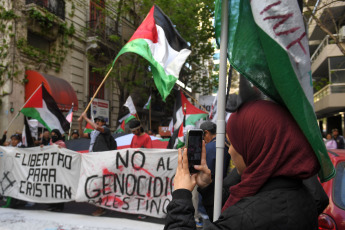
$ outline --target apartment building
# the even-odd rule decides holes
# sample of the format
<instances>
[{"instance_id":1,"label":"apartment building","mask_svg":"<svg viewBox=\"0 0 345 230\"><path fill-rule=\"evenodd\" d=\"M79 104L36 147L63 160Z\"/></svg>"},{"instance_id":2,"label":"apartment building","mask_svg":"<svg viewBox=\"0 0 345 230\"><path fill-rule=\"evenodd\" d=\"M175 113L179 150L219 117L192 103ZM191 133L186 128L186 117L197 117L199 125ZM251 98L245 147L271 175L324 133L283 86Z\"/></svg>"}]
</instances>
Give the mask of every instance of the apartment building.
<instances>
[{"instance_id":1,"label":"apartment building","mask_svg":"<svg viewBox=\"0 0 345 230\"><path fill-rule=\"evenodd\" d=\"M327 1L329 0L319 1L313 0L308 2L308 6L313 10L315 15L319 20L323 28L318 25L316 21L311 18L307 19L308 23L308 31L311 59L311 65L314 87L314 99L315 111L317 116L321 131L330 133L333 128L338 128L341 135L345 133L344 127L345 111L345 55L341 48L345 51L345 3L342 1ZM325 29L329 31L329 33L325 33Z\"/></svg>"},{"instance_id":2,"label":"apartment building","mask_svg":"<svg viewBox=\"0 0 345 230\"><path fill-rule=\"evenodd\" d=\"M141 21L135 13L130 10L118 17L116 7L110 3L114 3L118 1L90 0L0 0L0 96L1 100L0 115L0 133L9 127L8 134L10 135L16 131L22 131L25 117L21 114L17 116L24 103L42 82L57 103L61 111L66 115L73 105L74 115L72 128L78 128L77 119L84 110L104 78L106 71L120 49L129 39L136 29L135 22ZM120 109L120 94L121 90L114 78L110 77L100 89L89 112L89 116L99 113L107 117L111 129L115 131ZM122 58L116 65L120 66L132 60L128 58ZM118 76L122 74L118 69L111 74Z\"/></svg>"}]
</instances>

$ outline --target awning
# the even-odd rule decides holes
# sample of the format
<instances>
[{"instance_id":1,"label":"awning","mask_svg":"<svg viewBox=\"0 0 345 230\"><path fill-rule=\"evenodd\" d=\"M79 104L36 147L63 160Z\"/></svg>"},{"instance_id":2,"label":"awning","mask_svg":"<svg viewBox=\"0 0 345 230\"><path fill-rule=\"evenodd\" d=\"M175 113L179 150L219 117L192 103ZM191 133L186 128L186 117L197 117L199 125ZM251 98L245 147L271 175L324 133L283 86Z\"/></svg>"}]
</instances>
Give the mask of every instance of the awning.
<instances>
[{"instance_id":1,"label":"awning","mask_svg":"<svg viewBox=\"0 0 345 230\"><path fill-rule=\"evenodd\" d=\"M42 82L45 87L54 99L61 111L70 111L73 102L73 111L78 111L78 103L77 96L75 92L70 83L63 79L46 74L41 73L31 70L26 70L26 78L28 81L25 86L25 100L27 100L38 87Z\"/></svg>"}]
</instances>

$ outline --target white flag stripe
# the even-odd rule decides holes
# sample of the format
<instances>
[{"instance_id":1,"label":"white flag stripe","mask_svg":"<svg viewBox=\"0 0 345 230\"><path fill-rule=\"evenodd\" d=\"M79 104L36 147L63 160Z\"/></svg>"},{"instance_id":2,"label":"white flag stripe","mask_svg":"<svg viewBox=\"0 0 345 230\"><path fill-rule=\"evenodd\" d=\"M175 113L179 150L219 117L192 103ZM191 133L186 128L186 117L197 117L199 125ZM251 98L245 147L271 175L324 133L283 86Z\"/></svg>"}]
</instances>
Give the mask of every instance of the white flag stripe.
<instances>
[{"instance_id":1,"label":"white flag stripe","mask_svg":"<svg viewBox=\"0 0 345 230\"><path fill-rule=\"evenodd\" d=\"M297 1L281 1L278 5L274 6L277 1L273 0L269 0L264 2L257 0L251 1L251 7L256 24L269 36L274 40L286 51L289 56L291 64L309 102L313 107L313 90L310 77L311 70L309 50L308 43L308 39L306 34L304 25L302 24L303 20Z\"/></svg>"},{"instance_id":2,"label":"white flag stripe","mask_svg":"<svg viewBox=\"0 0 345 230\"><path fill-rule=\"evenodd\" d=\"M43 101L43 107L41 108L35 108L38 112L39 113L42 120L46 122L47 125L49 125L49 128L52 129L58 129L62 134L65 133L62 127L61 126L60 121L56 118L54 114L49 111L51 110L48 109L46 104L44 100ZM48 121L50 122L47 122Z\"/></svg>"},{"instance_id":3,"label":"white flag stripe","mask_svg":"<svg viewBox=\"0 0 345 230\"><path fill-rule=\"evenodd\" d=\"M173 49L170 45L166 38L164 31L160 26L156 25L158 34L158 42L154 44L151 40L145 39L145 40L148 44L153 57L164 69L166 74L175 76L177 78L179 77L179 73L185 61L180 61L182 60L186 60L190 54L192 50L184 49L180 50L179 52Z\"/></svg>"}]
</instances>

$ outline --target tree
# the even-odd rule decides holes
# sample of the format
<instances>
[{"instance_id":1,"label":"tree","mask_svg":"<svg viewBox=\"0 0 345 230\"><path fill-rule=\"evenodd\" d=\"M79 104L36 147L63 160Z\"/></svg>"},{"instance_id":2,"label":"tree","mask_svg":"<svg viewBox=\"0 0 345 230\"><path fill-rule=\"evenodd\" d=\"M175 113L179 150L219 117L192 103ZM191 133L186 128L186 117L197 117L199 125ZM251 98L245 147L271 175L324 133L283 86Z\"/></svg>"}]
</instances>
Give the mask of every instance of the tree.
<instances>
[{"instance_id":1,"label":"tree","mask_svg":"<svg viewBox=\"0 0 345 230\"><path fill-rule=\"evenodd\" d=\"M205 0L201 1L197 0L184 1L180 0L175 1L163 0L135 0L127 1L120 0L116 1L108 1L107 6L104 10L104 14L115 20L115 28L116 34L120 29L121 21L125 16L130 18L136 30L153 5L154 4L158 5L171 20L175 24L177 29L183 38L192 45L192 53L187 60L185 70L181 71L180 78L187 86L192 86L193 89L198 89L202 85L207 86L211 81L215 83L217 78L213 76L210 81L198 78L197 71L206 70L208 67L203 66L204 61L212 57L214 50L210 42L214 32L211 20L213 16L214 6L214 2L210 0ZM134 92L138 95L134 100L140 100L144 103L151 91L155 91L155 88L149 67L148 62L137 55L133 54L125 54L120 57L115 69L112 72L110 76L114 79L120 91L119 107L121 108L127 97ZM119 44L118 52L127 41L122 38L117 34L111 36L114 42ZM98 71L105 75L110 65L94 68L94 71ZM121 110L119 116L123 115L128 111ZM173 100L167 99L167 103Z\"/></svg>"},{"instance_id":2,"label":"tree","mask_svg":"<svg viewBox=\"0 0 345 230\"><path fill-rule=\"evenodd\" d=\"M344 0L332 0L325 3L321 6L314 10L309 6L306 0L303 0L304 6L305 6L307 10L303 12L305 17L308 18L312 17L311 18L315 21L322 31L324 31L335 43L343 54L345 55L345 49L342 45L341 43L341 39L339 39L339 36L334 36L332 31L333 31L337 34L339 33L339 29L340 27L345 25L345 14L343 13L338 16L334 15L329 8L332 4L334 4L338 2L345 2ZM327 16L322 19L317 16L318 11L322 11L320 10L325 10L327 14Z\"/></svg>"}]
</instances>

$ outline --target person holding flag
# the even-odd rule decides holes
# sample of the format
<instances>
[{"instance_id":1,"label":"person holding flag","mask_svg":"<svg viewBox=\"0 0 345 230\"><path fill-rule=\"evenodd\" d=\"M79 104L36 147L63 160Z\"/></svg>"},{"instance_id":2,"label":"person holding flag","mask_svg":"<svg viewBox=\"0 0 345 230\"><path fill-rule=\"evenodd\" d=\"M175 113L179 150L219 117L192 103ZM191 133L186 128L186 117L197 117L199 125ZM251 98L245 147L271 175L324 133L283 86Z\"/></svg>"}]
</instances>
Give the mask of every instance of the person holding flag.
<instances>
[{"instance_id":1,"label":"person holding flag","mask_svg":"<svg viewBox=\"0 0 345 230\"><path fill-rule=\"evenodd\" d=\"M93 122L87 117L85 112L78 118L79 126L79 134L81 138L89 138L91 139L89 148L89 152L96 152L107 151L111 150L109 146L110 138L114 138L111 136L110 129L105 125L106 123L105 118L101 116L96 117ZM95 129L90 133L84 133L82 129L82 123L84 119L89 125L90 125ZM103 208L99 207L96 211L91 214L94 216L101 216L106 214L106 210ZM116 143L115 139L114 142Z\"/></svg>"}]
</instances>

